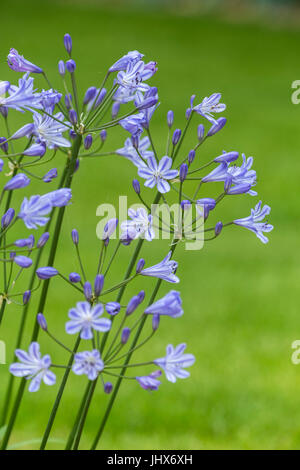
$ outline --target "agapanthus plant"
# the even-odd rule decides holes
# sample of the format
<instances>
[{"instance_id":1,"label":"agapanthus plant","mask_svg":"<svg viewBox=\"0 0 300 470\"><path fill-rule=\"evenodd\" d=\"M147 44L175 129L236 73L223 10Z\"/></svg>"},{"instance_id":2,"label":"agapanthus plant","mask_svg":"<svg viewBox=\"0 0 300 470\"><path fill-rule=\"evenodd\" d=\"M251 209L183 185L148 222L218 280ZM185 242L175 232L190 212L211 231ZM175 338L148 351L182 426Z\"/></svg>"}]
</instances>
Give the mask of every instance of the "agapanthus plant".
<instances>
[{"instance_id":1,"label":"agapanthus plant","mask_svg":"<svg viewBox=\"0 0 300 470\"><path fill-rule=\"evenodd\" d=\"M177 274L178 264L173 258L175 250L185 241L195 239L203 243L218 238L225 227L240 226L254 232L263 243L269 241L264 234L273 228L265 219L271 210L259 202L247 217L223 220L218 210L224 198L240 195L256 196L256 173L253 167L253 158L242 155L241 162L237 150L224 152L201 165L197 164L199 149L206 140L218 134L226 125L226 117L216 117L227 108L221 101L221 93L215 93L196 104L194 94L185 113L186 124L183 129L177 128L173 131L174 113L170 110L167 115L167 131L165 151L160 154L150 131L151 120L159 105L158 89L150 83L157 70L156 61L147 62L139 51L130 51L111 65L101 83L92 85L80 96L77 90L77 66L73 56L71 35L66 34L63 41L68 58L57 63L62 82L62 93L53 88L44 70L23 57L13 48L7 56L10 69L23 74L16 86L7 81L0 83L0 107L5 129L0 140L1 155L0 170L4 181L0 195L1 226L0 235L1 260L4 276L1 292L0 327L7 309L18 302L23 309L7 391L3 400L0 426L6 426L1 449L6 449L14 427L27 383L29 392L41 392L44 385L59 388L40 447L45 450L68 379L74 374L81 376L86 385L65 449L78 449L93 397L101 390L111 398L90 448L95 449L103 432L123 380L130 380L143 390L158 391L164 375L169 382L188 378L196 357L186 350L186 344L173 345L171 337L166 340L166 353L157 358L152 356L147 342L155 340L161 321L184 321L182 295L175 287L184 273ZM65 212L72 201L71 185L75 174L80 168L80 159L103 157L107 155L126 158L132 169L132 186L138 199L138 206L128 211L128 220L109 219L97 244L99 257L92 269L86 266L80 249L79 232L74 228L70 237L78 262L78 272L66 271L67 260L55 259ZM73 349L61 341L58 325L54 325L46 304L50 282L64 282L68 290L69 310L65 315L63 328L68 335L75 337ZM166 256L162 259L153 254L151 259L143 259L140 254L144 243L151 243L160 234L169 232L171 238L164 242ZM38 337L41 330L70 355L67 363L61 364L48 354ZM23 349L24 329L28 317L32 292L39 296L37 322ZM123 148L102 152L109 129L116 126L126 136ZM123 278L112 281L108 275L121 250L127 250L128 267ZM9 113L22 112L26 121L22 127L11 133L8 126ZM15 286L23 271L29 269L32 273L29 285L15 293ZM49 164L59 155L66 160L61 174ZM163 220L156 206L161 202L169 209L170 223ZM20 207L13 206L13 193L27 190ZM205 191L211 182L220 184L220 192L213 197ZM47 89L37 89L32 73L46 81ZM131 361L143 348L149 359L141 362ZM59 175L60 181L56 189L46 192L45 184L53 184ZM15 377L22 378L16 396L12 395ZM41 264L41 256L45 246L49 249L47 264ZM189 152L182 152L182 143L189 137L191 143ZM171 289L163 295L159 295L160 286L172 284ZM134 285L138 278L143 281L145 288L138 292ZM157 279L154 291L149 291L150 277ZM34 179L40 186L28 194ZM18 237L20 223L27 234ZM192 123L198 119L193 142ZM43 231L35 244L35 231ZM175 201L178 209L173 213L170 208ZM217 215L217 220L210 224L212 213ZM63 378L59 380L57 372L62 370ZM118 240L112 239L119 228ZM43 165L45 169L41 175L38 168ZM11 415L7 411L13 399Z\"/></svg>"}]
</instances>

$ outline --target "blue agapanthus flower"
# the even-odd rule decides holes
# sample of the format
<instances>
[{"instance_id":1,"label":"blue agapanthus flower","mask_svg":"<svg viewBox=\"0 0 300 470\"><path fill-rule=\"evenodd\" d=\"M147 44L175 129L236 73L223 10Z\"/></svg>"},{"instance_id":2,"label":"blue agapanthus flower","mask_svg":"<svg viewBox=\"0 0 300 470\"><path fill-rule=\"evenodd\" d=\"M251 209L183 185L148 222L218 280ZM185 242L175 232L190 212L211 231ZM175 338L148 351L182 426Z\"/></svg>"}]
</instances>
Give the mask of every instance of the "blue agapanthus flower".
<instances>
[{"instance_id":1,"label":"blue agapanthus flower","mask_svg":"<svg viewBox=\"0 0 300 470\"><path fill-rule=\"evenodd\" d=\"M158 264L148 268L144 269L140 272L141 275L159 278L172 283L179 283L179 278L175 274L177 270L178 266L177 262L171 259L172 252L170 251L166 257Z\"/></svg>"},{"instance_id":2,"label":"blue agapanthus flower","mask_svg":"<svg viewBox=\"0 0 300 470\"><path fill-rule=\"evenodd\" d=\"M62 113L57 113L53 115L55 119L47 115L43 115L34 111L33 117L34 123L34 127L31 132L31 135L35 136L35 137L38 142L44 142L48 148L52 149L58 146L63 147L70 147L71 145L70 141L65 138L62 134L69 129L69 128L56 120L63 121L64 117ZM52 108L46 108L47 114L52 114Z\"/></svg>"},{"instance_id":3,"label":"blue agapanthus flower","mask_svg":"<svg viewBox=\"0 0 300 470\"><path fill-rule=\"evenodd\" d=\"M27 60L21 55L20 55L16 49L12 48L11 48L9 53L7 57L7 62L10 68L15 71L20 72L39 73L43 73L43 70L39 67L35 65Z\"/></svg>"},{"instance_id":4,"label":"blue agapanthus flower","mask_svg":"<svg viewBox=\"0 0 300 470\"><path fill-rule=\"evenodd\" d=\"M104 312L104 308L102 304L98 304L92 307L89 302L78 302L75 308L70 309L69 314L70 321L66 323L66 332L69 334L75 334L80 332L81 338L87 340L93 338L93 330L101 332L106 332L110 330L111 326L111 319L101 318Z\"/></svg>"},{"instance_id":5,"label":"blue agapanthus flower","mask_svg":"<svg viewBox=\"0 0 300 470\"><path fill-rule=\"evenodd\" d=\"M154 315L165 315L170 317L177 318L183 315L182 302L179 292L172 290L162 298L157 301L148 307L146 309L144 313Z\"/></svg>"},{"instance_id":6,"label":"blue agapanthus flower","mask_svg":"<svg viewBox=\"0 0 300 470\"><path fill-rule=\"evenodd\" d=\"M153 223L153 219L152 215L147 213L145 209L141 207L136 210L132 209L128 209L128 216L132 219L122 222L121 227L122 232L121 239L123 239L125 235L129 237L132 240L136 239L142 236L148 241L152 241L155 236L155 233L152 225Z\"/></svg>"},{"instance_id":7,"label":"blue agapanthus flower","mask_svg":"<svg viewBox=\"0 0 300 470\"><path fill-rule=\"evenodd\" d=\"M194 355L190 354L184 354L186 347L186 343L183 343L174 348L174 345L169 344L166 349L166 356L162 358L152 361L161 368L165 372L167 380L173 383L176 383L177 378L183 379L189 377L190 373L184 369L193 365L195 361Z\"/></svg>"},{"instance_id":8,"label":"blue agapanthus flower","mask_svg":"<svg viewBox=\"0 0 300 470\"><path fill-rule=\"evenodd\" d=\"M178 170L172 170L172 160L169 156L164 156L158 164L154 157L148 158L147 163L148 167L142 166L138 169L138 175L147 180L144 184L146 187L153 188L157 185L157 190L161 193L167 193L170 189L170 185L167 180L175 179L178 175Z\"/></svg>"},{"instance_id":9,"label":"blue agapanthus flower","mask_svg":"<svg viewBox=\"0 0 300 470\"><path fill-rule=\"evenodd\" d=\"M99 374L104 368L104 363L98 350L95 349L91 351L86 351L75 354L74 358L74 362L72 370L76 375L86 375L92 381L96 380Z\"/></svg>"},{"instance_id":10,"label":"blue agapanthus flower","mask_svg":"<svg viewBox=\"0 0 300 470\"><path fill-rule=\"evenodd\" d=\"M138 139L138 153L134 146L133 146L131 138L128 138L125 140L124 147L116 150L116 154L123 156L131 161L135 166L139 167L145 165L139 154L146 160L150 157L153 157L154 155L153 151L148 150L151 144L148 136Z\"/></svg>"},{"instance_id":11,"label":"blue agapanthus flower","mask_svg":"<svg viewBox=\"0 0 300 470\"><path fill-rule=\"evenodd\" d=\"M161 383L157 378L161 376L162 372L160 370L156 371L155 371L147 376L137 376L136 379L142 388L146 390L153 391L157 391Z\"/></svg>"},{"instance_id":12,"label":"blue agapanthus flower","mask_svg":"<svg viewBox=\"0 0 300 470\"><path fill-rule=\"evenodd\" d=\"M113 64L109 69L109 72L114 72L119 71L126 70L129 64L134 64L141 60L141 59L144 55L139 52L140 51L133 50L135 51L130 51Z\"/></svg>"},{"instance_id":13,"label":"blue agapanthus flower","mask_svg":"<svg viewBox=\"0 0 300 470\"><path fill-rule=\"evenodd\" d=\"M220 93L214 93L209 97L205 97L201 103L193 107L193 105L194 95L193 97L191 105L192 109L196 112L201 115L214 124L217 124L217 120L214 118L213 114L222 112L226 109L226 105L224 103L220 103L221 95Z\"/></svg>"},{"instance_id":14,"label":"blue agapanthus flower","mask_svg":"<svg viewBox=\"0 0 300 470\"><path fill-rule=\"evenodd\" d=\"M267 237L262 233L266 232L267 233L272 231L274 227L266 222L262 222L265 217L270 214L271 210L270 206L266 205L262 207L262 203L260 200L253 210L251 208L251 215L247 217L241 219L237 219L232 222L235 224L244 227L251 231L255 233L258 238L265 244L269 241Z\"/></svg>"},{"instance_id":15,"label":"blue agapanthus flower","mask_svg":"<svg viewBox=\"0 0 300 470\"><path fill-rule=\"evenodd\" d=\"M24 377L31 382L29 386L29 392L35 392L39 391L42 380L47 385L54 385L56 382L56 377L54 373L49 370L51 365L51 359L49 355L42 356L40 352L40 347L37 342L33 342L29 347L28 353L25 351L18 349L14 352L20 362L11 364L10 371L15 377Z\"/></svg>"},{"instance_id":16,"label":"blue agapanthus flower","mask_svg":"<svg viewBox=\"0 0 300 470\"><path fill-rule=\"evenodd\" d=\"M30 73L26 73L23 77L19 79L18 86L12 85L6 90L9 93L9 97L0 97L0 106L4 106L10 108L23 112L25 108L29 110L36 109L42 109L41 98L41 94L34 91L33 86L34 79L28 75Z\"/></svg>"}]
</instances>

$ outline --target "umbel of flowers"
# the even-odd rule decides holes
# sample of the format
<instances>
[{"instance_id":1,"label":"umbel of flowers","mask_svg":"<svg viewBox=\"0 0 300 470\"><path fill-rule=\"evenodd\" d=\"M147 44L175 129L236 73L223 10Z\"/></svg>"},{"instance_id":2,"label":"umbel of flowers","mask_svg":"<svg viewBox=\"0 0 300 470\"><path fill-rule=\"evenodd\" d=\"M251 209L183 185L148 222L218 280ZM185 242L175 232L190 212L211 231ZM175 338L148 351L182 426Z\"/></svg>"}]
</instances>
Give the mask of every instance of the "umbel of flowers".
<instances>
[{"instance_id":1,"label":"umbel of flowers","mask_svg":"<svg viewBox=\"0 0 300 470\"><path fill-rule=\"evenodd\" d=\"M240 226L254 232L264 244L268 241L266 234L274 228L265 219L271 208L258 201L249 216L224 221L218 210L224 198L240 195L256 196L256 172L253 168L253 158L232 150L225 151L200 165L198 155L200 147L224 128L227 118L216 116L227 109L221 101L221 93L214 93L195 104L196 96L192 95L185 116L184 128L174 128L174 113L170 110L167 115L165 152L161 155L151 133L151 120L159 105L158 89L148 84L158 69L155 61L146 62L139 51L130 51L110 66L101 84L91 85L82 96L78 93L77 68L73 55L71 35L65 34L63 44L68 57L58 62L58 72L61 78L63 92L56 91L42 68L30 62L13 49L7 54L10 69L23 74L16 85L6 81L0 83L0 110L4 125L0 145L1 151L0 168L2 179L0 197L0 245L3 276L0 286L0 325L12 317L5 315L6 309L19 305L22 310L20 326L16 330L15 356L10 366L11 375L1 405L0 426L6 426L1 449L7 449L27 384L30 392L38 392L42 384L58 387L56 400L49 411L50 417L39 449L46 447L65 388L71 373L86 378L86 385L65 449L78 449L92 400L99 387L111 398L90 448L95 449L103 432L123 380L131 380L145 390L156 391L160 386L163 373L170 383L190 376L189 368L195 363L195 357L186 351L186 344L173 345L167 343L166 352L142 362L131 361L157 334L161 321L184 321L181 293L172 289L159 297L160 286L180 283L177 273L178 263L172 258L181 240L189 240L192 234L200 234L203 242L217 239L226 227ZM98 250L99 258L92 272L86 265L80 249L79 232L74 228L69 242L73 244L78 263L78 272L66 272L67 260L55 260L66 207L72 203L71 185L82 160L108 156L127 159L132 167L132 186L141 206L128 211L128 220L121 222L119 240L112 239L118 227L118 219L110 219L104 229ZM175 200L179 207L178 217L169 228L172 238L171 245L166 247L164 259L145 260L140 256L144 243L151 243L156 236L156 230L166 230L159 216L152 213L151 204L165 203L168 207ZM62 341L46 305L50 282L64 282L69 290L70 306L64 320L66 334L75 337L74 347L70 348ZM37 340L41 330L70 355L66 364L57 363ZM26 349L22 349L25 327L30 312L30 301L33 294L38 296L38 316ZM123 147L103 152L109 129L116 126L127 135ZM128 266L124 277L111 282L109 274L113 264L118 262L119 249L128 252ZM21 128L10 132L8 121L11 112L22 112L26 121ZM39 185L17 208L13 201L14 193L30 188L34 180ZM220 192L213 197L204 192L211 182L219 184ZM44 78L47 89L37 89L32 74ZM59 156L65 160L61 173L51 164ZM29 285L21 284L24 270L32 270ZM145 289L139 292L133 287L137 278L144 279ZM187 137L191 142L189 152L182 152L182 144ZM55 189L45 192L44 183L53 185L58 177L59 183ZM15 395L12 394L15 377L22 378ZM149 278L157 279L153 292L148 289ZM25 238L18 235L20 226L29 231ZM48 252L47 264L40 264L45 248ZM197 216L185 223L194 208ZM63 379L57 379L62 370ZM192 129L197 117L196 130ZM210 223L214 214L218 218Z\"/></svg>"}]
</instances>

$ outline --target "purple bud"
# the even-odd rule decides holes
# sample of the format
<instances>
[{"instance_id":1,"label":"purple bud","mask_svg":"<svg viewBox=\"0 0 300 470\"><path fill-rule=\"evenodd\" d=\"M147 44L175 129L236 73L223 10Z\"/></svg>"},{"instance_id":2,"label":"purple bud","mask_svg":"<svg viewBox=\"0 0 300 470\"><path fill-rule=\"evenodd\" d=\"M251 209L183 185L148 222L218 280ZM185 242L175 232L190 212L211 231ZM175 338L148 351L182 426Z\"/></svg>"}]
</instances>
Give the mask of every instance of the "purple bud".
<instances>
[{"instance_id":1,"label":"purple bud","mask_svg":"<svg viewBox=\"0 0 300 470\"><path fill-rule=\"evenodd\" d=\"M96 108L101 104L104 99L106 95L107 91L105 88L102 88L100 92L98 98L97 96L96 101L94 105L94 108Z\"/></svg>"},{"instance_id":2,"label":"purple bud","mask_svg":"<svg viewBox=\"0 0 300 470\"><path fill-rule=\"evenodd\" d=\"M167 117L167 123L169 128L171 128L173 124L174 120L174 114L172 110L170 110L169 112L168 110Z\"/></svg>"},{"instance_id":3,"label":"purple bud","mask_svg":"<svg viewBox=\"0 0 300 470\"><path fill-rule=\"evenodd\" d=\"M247 193L251 188L251 184L249 183L242 183L231 187L226 191L228 195L237 195Z\"/></svg>"},{"instance_id":4,"label":"purple bud","mask_svg":"<svg viewBox=\"0 0 300 470\"><path fill-rule=\"evenodd\" d=\"M228 120L224 117L222 117L217 120L217 123L214 123L209 130L207 134L207 137L213 136L214 135L222 129L225 125L227 121Z\"/></svg>"},{"instance_id":5,"label":"purple bud","mask_svg":"<svg viewBox=\"0 0 300 470\"><path fill-rule=\"evenodd\" d=\"M188 200L182 200L181 203L181 208L184 210L189 210L191 207L191 202Z\"/></svg>"},{"instance_id":6,"label":"purple bud","mask_svg":"<svg viewBox=\"0 0 300 470\"><path fill-rule=\"evenodd\" d=\"M86 92L84 98L83 104L86 105L96 97L97 92L97 88L95 87L89 87Z\"/></svg>"},{"instance_id":7,"label":"purple bud","mask_svg":"<svg viewBox=\"0 0 300 470\"><path fill-rule=\"evenodd\" d=\"M1 137L0 138L0 147L3 151L3 152L7 154L8 152L8 143L6 139L7 138Z\"/></svg>"},{"instance_id":8,"label":"purple bud","mask_svg":"<svg viewBox=\"0 0 300 470\"><path fill-rule=\"evenodd\" d=\"M75 163L75 167L74 172L75 174L77 172L80 166L80 162L79 158L77 158Z\"/></svg>"},{"instance_id":9,"label":"purple bud","mask_svg":"<svg viewBox=\"0 0 300 470\"><path fill-rule=\"evenodd\" d=\"M87 301L91 301L93 295L92 288L92 287L89 281L86 281L83 287L84 290L84 294Z\"/></svg>"},{"instance_id":10,"label":"purple bud","mask_svg":"<svg viewBox=\"0 0 300 470\"><path fill-rule=\"evenodd\" d=\"M1 226L3 230L4 229L8 227L14 218L15 214L15 210L11 208L2 216L1 222Z\"/></svg>"},{"instance_id":11,"label":"purple bud","mask_svg":"<svg viewBox=\"0 0 300 470\"><path fill-rule=\"evenodd\" d=\"M112 106L112 119L115 119L118 115L120 108L120 102L116 101L115 101Z\"/></svg>"},{"instance_id":12,"label":"purple bud","mask_svg":"<svg viewBox=\"0 0 300 470\"><path fill-rule=\"evenodd\" d=\"M201 142L204 136L205 129L203 124L199 124L198 128L197 129L197 135L199 142Z\"/></svg>"},{"instance_id":13,"label":"purple bud","mask_svg":"<svg viewBox=\"0 0 300 470\"><path fill-rule=\"evenodd\" d=\"M158 329L160 322L160 315L158 314L154 314L153 316L152 323L152 327L153 331L156 331Z\"/></svg>"},{"instance_id":14,"label":"purple bud","mask_svg":"<svg viewBox=\"0 0 300 470\"><path fill-rule=\"evenodd\" d=\"M90 149L90 146L91 148L93 142L93 138L91 134L89 134L85 137L84 142L84 147L86 150Z\"/></svg>"},{"instance_id":15,"label":"purple bud","mask_svg":"<svg viewBox=\"0 0 300 470\"><path fill-rule=\"evenodd\" d=\"M43 178L43 180L45 183L49 183L54 179L56 178L58 173L56 168L53 168L47 172Z\"/></svg>"},{"instance_id":16,"label":"purple bud","mask_svg":"<svg viewBox=\"0 0 300 470\"><path fill-rule=\"evenodd\" d=\"M139 274L143 269L145 265L145 261L144 259L140 259L137 264L136 271L137 274Z\"/></svg>"},{"instance_id":17,"label":"purple bud","mask_svg":"<svg viewBox=\"0 0 300 470\"><path fill-rule=\"evenodd\" d=\"M74 130L70 130L69 133L69 135L72 140L76 139L77 135L75 131Z\"/></svg>"},{"instance_id":18,"label":"purple bud","mask_svg":"<svg viewBox=\"0 0 300 470\"><path fill-rule=\"evenodd\" d=\"M42 157L46 152L46 146L42 143L40 144L35 144L31 145L28 149L24 150L22 154L25 156L37 156Z\"/></svg>"},{"instance_id":19,"label":"purple bud","mask_svg":"<svg viewBox=\"0 0 300 470\"><path fill-rule=\"evenodd\" d=\"M37 321L39 325L42 330L47 331L47 322L45 316L41 313L40 312L37 316Z\"/></svg>"},{"instance_id":20,"label":"purple bud","mask_svg":"<svg viewBox=\"0 0 300 470\"><path fill-rule=\"evenodd\" d=\"M104 284L104 277L102 274L98 274L95 279L94 284L94 292L96 297L99 297L102 291Z\"/></svg>"},{"instance_id":21,"label":"purple bud","mask_svg":"<svg viewBox=\"0 0 300 470\"><path fill-rule=\"evenodd\" d=\"M188 171L188 165L185 163L183 163L180 167L179 176L179 180L180 178L181 183L185 181Z\"/></svg>"},{"instance_id":22,"label":"purple bud","mask_svg":"<svg viewBox=\"0 0 300 470\"><path fill-rule=\"evenodd\" d=\"M77 230L78 229L73 229L71 233L71 237L74 244L74 245L78 245L79 241L79 234Z\"/></svg>"},{"instance_id":23,"label":"purple bud","mask_svg":"<svg viewBox=\"0 0 300 470\"><path fill-rule=\"evenodd\" d=\"M138 180L136 179L135 178L132 182L132 184L133 188L136 193L136 194L140 194L140 184Z\"/></svg>"},{"instance_id":24,"label":"purple bud","mask_svg":"<svg viewBox=\"0 0 300 470\"><path fill-rule=\"evenodd\" d=\"M215 236L218 236L221 232L223 228L223 226L222 222L218 222L215 227Z\"/></svg>"},{"instance_id":25,"label":"purple bud","mask_svg":"<svg viewBox=\"0 0 300 470\"><path fill-rule=\"evenodd\" d=\"M63 76L65 75L65 65L63 60L60 60L58 64L58 70L60 75Z\"/></svg>"},{"instance_id":26,"label":"purple bud","mask_svg":"<svg viewBox=\"0 0 300 470\"><path fill-rule=\"evenodd\" d=\"M48 232L45 232L40 238L37 243L37 248L42 248L48 241L50 236Z\"/></svg>"},{"instance_id":27,"label":"purple bud","mask_svg":"<svg viewBox=\"0 0 300 470\"><path fill-rule=\"evenodd\" d=\"M31 297L31 292L32 291L28 290L24 292L23 297L23 305L26 305L29 301Z\"/></svg>"},{"instance_id":28,"label":"purple bud","mask_svg":"<svg viewBox=\"0 0 300 470\"><path fill-rule=\"evenodd\" d=\"M73 59L69 59L66 63L66 67L69 73L73 74L76 68L76 64L74 60Z\"/></svg>"},{"instance_id":29,"label":"purple bud","mask_svg":"<svg viewBox=\"0 0 300 470\"><path fill-rule=\"evenodd\" d=\"M16 264L22 268L28 268L32 265L32 261L31 259L27 257L22 255L17 255L19 256L15 256L14 259L13 259Z\"/></svg>"},{"instance_id":30,"label":"purple bud","mask_svg":"<svg viewBox=\"0 0 300 470\"><path fill-rule=\"evenodd\" d=\"M68 110L72 107L72 96L71 94L67 94L67 96L66 94L64 98L65 102L65 105Z\"/></svg>"},{"instance_id":31,"label":"purple bud","mask_svg":"<svg viewBox=\"0 0 300 470\"><path fill-rule=\"evenodd\" d=\"M175 146L179 142L181 135L181 131L180 129L176 129L173 134L172 141L173 145Z\"/></svg>"},{"instance_id":32,"label":"purple bud","mask_svg":"<svg viewBox=\"0 0 300 470\"><path fill-rule=\"evenodd\" d=\"M120 311L121 307L119 303L117 302L108 302L105 307L108 314L113 316L117 315Z\"/></svg>"},{"instance_id":33,"label":"purple bud","mask_svg":"<svg viewBox=\"0 0 300 470\"><path fill-rule=\"evenodd\" d=\"M192 111L192 109L191 108L187 108L186 111L185 115L187 120L190 118Z\"/></svg>"},{"instance_id":34,"label":"purple bud","mask_svg":"<svg viewBox=\"0 0 300 470\"><path fill-rule=\"evenodd\" d=\"M132 314L137 308L140 304L140 299L138 295L136 296L134 296L129 302L126 309L126 315L128 316Z\"/></svg>"},{"instance_id":35,"label":"purple bud","mask_svg":"<svg viewBox=\"0 0 300 470\"><path fill-rule=\"evenodd\" d=\"M137 134L135 134L131 136L131 138L132 146L137 150L139 147L139 135Z\"/></svg>"},{"instance_id":36,"label":"purple bud","mask_svg":"<svg viewBox=\"0 0 300 470\"><path fill-rule=\"evenodd\" d=\"M239 155L239 153L235 151L231 151L233 152L225 152L221 155L215 158L214 161L217 162L225 162L229 163L234 161L238 159Z\"/></svg>"},{"instance_id":37,"label":"purple bud","mask_svg":"<svg viewBox=\"0 0 300 470\"><path fill-rule=\"evenodd\" d=\"M70 282L75 283L77 283L81 281L81 277L78 273L74 272L73 272L69 274L69 278Z\"/></svg>"},{"instance_id":38,"label":"purple bud","mask_svg":"<svg viewBox=\"0 0 300 470\"><path fill-rule=\"evenodd\" d=\"M140 303L142 303L145 297L145 291L143 290L139 292L138 296Z\"/></svg>"},{"instance_id":39,"label":"purple bud","mask_svg":"<svg viewBox=\"0 0 300 470\"><path fill-rule=\"evenodd\" d=\"M126 327L125 327L122 332L121 337L121 342L124 346L126 344L130 336L131 331L130 328Z\"/></svg>"},{"instance_id":40,"label":"purple bud","mask_svg":"<svg viewBox=\"0 0 300 470\"><path fill-rule=\"evenodd\" d=\"M111 237L112 233L113 234L117 227L118 223L118 219L114 218L112 219L110 219L105 226L104 229L102 237L103 241L104 240Z\"/></svg>"},{"instance_id":41,"label":"purple bud","mask_svg":"<svg viewBox=\"0 0 300 470\"><path fill-rule=\"evenodd\" d=\"M113 386L111 382L106 382L104 385L104 391L106 394L110 394L112 392L113 388Z\"/></svg>"},{"instance_id":42,"label":"purple bud","mask_svg":"<svg viewBox=\"0 0 300 470\"><path fill-rule=\"evenodd\" d=\"M75 110L73 109L72 108L69 112L69 116L70 122L74 125L78 124L77 123L77 114Z\"/></svg>"},{"instance_id":43,"label":"purple bud","mask_svg":"<svg viewBox=\"0 0 300 470\"><path fill-rule=\"evenodd\" d=\"M70 34L66 33L64 36L64 46L68 54L70 55L72 50L72 40Z\"/></svg>"},{"instance_id":44,"label":"purple bud","mask_svg":"<svg viewBox=\"0 0 300 470\"><path fill-rule=\"evenodd\" d=\"M188 161L190 165L194 160L195 158L195 150L190 150L189 154L188 155Z\"/></svg>"},{"instance_id":45,"label":"purple bud","mask_svg":"<svg viewBox=\"0 0 300 470\"><path fill-rule=\"evenodd\" d=\"M30 180L25 174L21 173L15 176L5 185L3 190L14 190L23 188L29 185L30 184Z\"/></svg>"},{"instance_id":46,"label":"purple bud","mask_svg":"<svg viewBox=\"0 0 300 470\"><path fill-rule=\"evenodd\" d=\"M104 128L103 130L101 130L100 134L100 138L102 142L105 142L107 138L107 132Z\"/></svg>"},{"instance_id":47,"label":"purple bud","mask_svg":"<svg viewBox=\"0 0 300 470\"><path fill-rule=\"evenodd\" d=\"M227 177L226 178L224 184L224 191L227 193L229 190L231 186L232 182L232 176L230 175Z\"/></svg>"},{"instance_id":48,"label":"purple bud","mask_svg":"<svg viewBox=\"0 0 300 470\"><path fill-rule=\"evenodd\" d=\"M41 267L36 270L36 273L39 279L44 280L46 280L58 275L58 271L55 268L51 267Z\"/></svg>"}]
</instances>

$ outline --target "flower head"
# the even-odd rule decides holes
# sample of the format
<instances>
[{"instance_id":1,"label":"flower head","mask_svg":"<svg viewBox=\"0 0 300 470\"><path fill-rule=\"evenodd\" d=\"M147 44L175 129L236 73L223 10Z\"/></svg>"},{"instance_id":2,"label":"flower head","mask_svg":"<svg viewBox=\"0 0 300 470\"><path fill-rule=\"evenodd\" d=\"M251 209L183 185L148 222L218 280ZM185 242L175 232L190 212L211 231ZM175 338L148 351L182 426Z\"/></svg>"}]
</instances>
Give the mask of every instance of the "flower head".
<instances>
[{"instance_id":1,"label":"flower head","mask_svg":"<svg viewBox=\"0 0 300 470\"><path fill-rule=\"evenodd\" d=\"M251 215L245 218L239 219L234 220L233 223L240 226L244 227L254 232L259 239L265 244L269 241L267 237L262 232L270 232L274 229L273 225L267 223L262 221L266 216L270 214L271 208L267 205L262 206L261 200L255 207L254 209L251 209Z\"/></svg>"},{"instance_id":2,"label":"flower head","mask_svg":"<svg viewBox=\"0 0 300 470\"><path fill-rule=\"evenodd\" d=\"M11 364L10 371L15 377L25 377L26 379L31 381L29 388L29 392L35 392L39 390L41 382L42 380L47 385L54 385L56 382L56 377L54 373L49 370L51 365L51 359L49 355L41 356L39 343L33 342L30 346L28 352L18 349L14 352L20 362Z\"/></svg>"},{"instance_id":3,"label":"flower head","mask_svg":"<svg viewBox=\"0 0 300 470\"><path fill-rule=\"evenodd\" d=\"M190 373L183 369L193 365L195 361L194 355L190 354L183 354L186 348L186 344L182 343L175 348L171 344L167 346L166 351L166 357L154 360L153 362L164 370L167 380L173 383L176 383L177 378L181 378L181 379L189 377Z\"/></svg>"},{"instance_id":4,"label":"flower head","mask_svg":"<svg viewBox=\"0 0 300 470\"><path fill-rule=\"evenodd\" d=\"M113 72L117 71L126 70L128 66L130 63L134 64L140 60L143 56L139 51L133 50L135 51L130 51L125 55L122 57L117 61L110 67L109 72Z\"/></svg>"},{"instance_id":5,"label":"flower head","mask_svg":"<svg viewBox=\"0 0 300 470\"><path fill-rule=\"evenodd\" d=\"M99 374L104 368L104 363L98 350L94 350L90 351L86 351L75 354L74 359L74 364L72 368L73 372L77 375L87 375L89 380L93 381L97 378Z\"/></svg>"},{"instance_id":6,"label":"flower head","mask_svg":"<svg viewBox=\"0 0 300 470\"><path fill-rule=\"evenodd\" d=\"M111 319L99 318L104 314L104 309L102 304L98 304L92 307L89 302L77 302L76 308L72 308L69 312L69 317L71 321L66 323L66 332L69 334L75 334L80 332L81 339L93 339L93 330L102 332L106 332L110 330L111 326Z\"/></svg>"},{"instance_id":7,"label":"flower head","mask_svg":"<svg viewBox=\"0 0 300 470\"><path fill-rule=\"evenodd\" d=\"M162 298L157 301L153 304L148 307L147 308L144 313L146 314L159 315L166 315L175 318L177 318L183 315L182 302L179 292L172 290Z\"/></svg>"},{"instance_id":8,"label":"flower head","mask_svg":"<svg viewBox=\"0 0 300 470\"><path fill-rule=\"evenodd\" d=\"M143 92L148 91L149 85L143 83L144 80L148 80L157 70L155 62L150 62L146 64L141 60L135 63L129 62L127 66L126 71L120 71L117 76L117 81L120 86L130 91L139 91Z\"/></svg>"},{"instance_id":9,"label":"flower head","mask_svg":"<svg viewBox=\"0 0 300 470\"><path fill-rule=\"evenodd\" d=\"M139 176L147 180L144 184L146 187L153 188L157 185L157 190L161 193L166 193L170 190L170 186L167 180L170 180L174 178L178 175L178 170L171 170L172 163L172 159L168 156L164 156L158 164L154 157L149 157L147 161L148 167L141 166L138 171Z\"/></svg>"},{"instance_id":10,"label":"flower head","mask_svg":"<svg viewBox=\"0 0 300 470\"><path fill-rule=\"evenodd\" d=\"M175 275L178 265L178 263L171 259L172 252L170 251L166 257L158 264L148 268L142 270L140 274L145 276L149 276L159 278L172 283L179 283L179 278Z\"/></svg>"}]
</instances>

